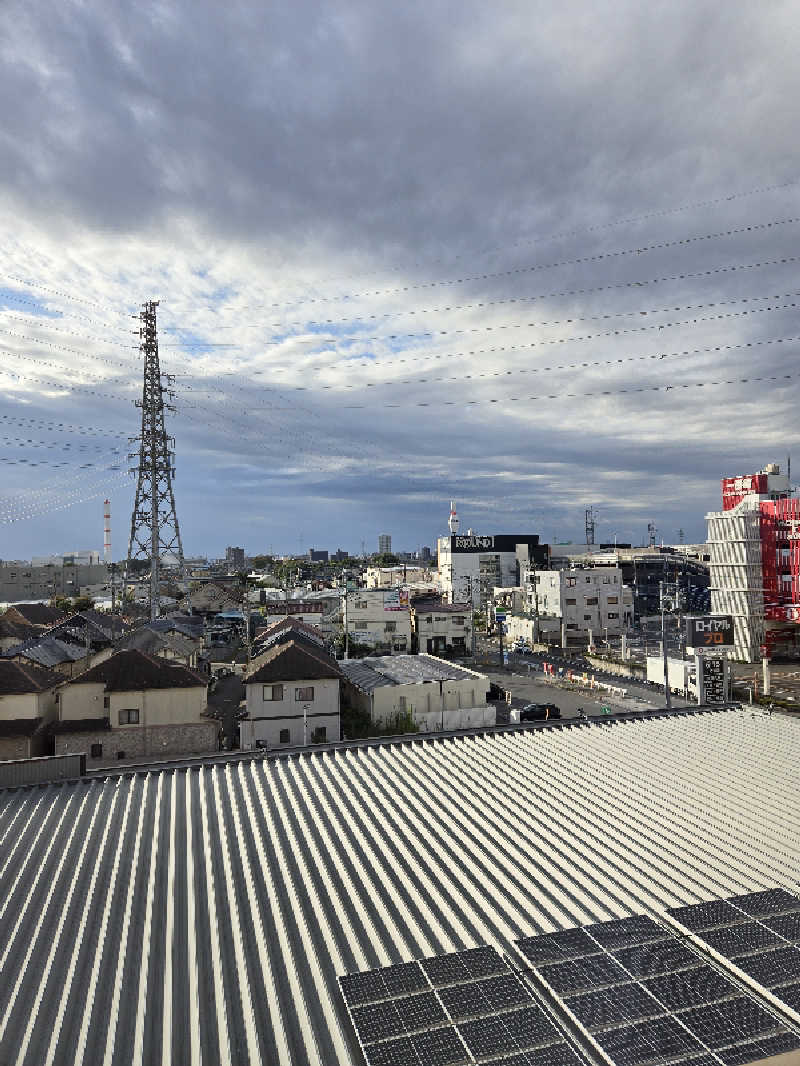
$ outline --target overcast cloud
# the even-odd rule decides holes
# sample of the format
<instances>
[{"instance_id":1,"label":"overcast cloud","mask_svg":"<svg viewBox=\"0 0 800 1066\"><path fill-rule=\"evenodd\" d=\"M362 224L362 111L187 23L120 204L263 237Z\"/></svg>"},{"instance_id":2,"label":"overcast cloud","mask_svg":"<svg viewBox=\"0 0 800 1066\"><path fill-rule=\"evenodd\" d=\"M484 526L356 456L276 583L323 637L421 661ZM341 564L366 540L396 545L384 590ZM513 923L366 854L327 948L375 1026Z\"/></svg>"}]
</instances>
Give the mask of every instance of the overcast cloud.
<instances>
[{"instance_id":1,"label":"overcast cloud","mask_svg":"<svg viewBox=\"0 0 800 1066\"><path fill-rule=\"evenodd\" d=\"M133 495L127 437L137 434L141 369L130 318L145 299L158 298L162 368L176 375L176 495L186 554L219 554L231 543L254 552L376 548L378 532L391 532L399 549L435 543L455 497L464 529L539 532L545 540L581 538L585 507L597 507L599 539L642 541L652 520L666 541L704 539L704 512L718 506L720 476L753 471L796 450L797 249L800 203L796 154L797 6L789 3L403 3L229 3L5 4L0 15L0 241L0 559L101 545L103 496L112 498L114 556L125 555Z\"/></svg>"}]
</instances>

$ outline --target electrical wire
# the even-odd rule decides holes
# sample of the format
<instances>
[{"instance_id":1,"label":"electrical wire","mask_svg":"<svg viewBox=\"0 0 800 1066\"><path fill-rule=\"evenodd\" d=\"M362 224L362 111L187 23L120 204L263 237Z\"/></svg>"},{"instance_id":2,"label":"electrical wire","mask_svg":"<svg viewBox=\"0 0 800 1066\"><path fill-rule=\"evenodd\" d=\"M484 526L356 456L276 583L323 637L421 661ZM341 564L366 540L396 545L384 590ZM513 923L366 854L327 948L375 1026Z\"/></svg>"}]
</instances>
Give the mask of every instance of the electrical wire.
<instances>
[{"instance_id":1,"label":"electrical wire","mask_svg":"<svg viewBox=\"0 0 800 1066\"><path fill-rule=\"evenodd\" d=\"M222 308L240 311L252 309L272 309L294 305L298 302L306 304L330 303L376 296L387 296L400 295L409 292L463 284L473 281L488 280L504 277L510 277L563 267L603 261L660 250L760 231L766 231L778 227L797 223L800 218L786 218L732 229L686 237L645 245L541 264L536 264L499 271L408 285L393 289L371 290L332 297L309 298L300 301L269 303L245 306L231 305L204 305L217 310Z\"/></svg>"}]
</instances>

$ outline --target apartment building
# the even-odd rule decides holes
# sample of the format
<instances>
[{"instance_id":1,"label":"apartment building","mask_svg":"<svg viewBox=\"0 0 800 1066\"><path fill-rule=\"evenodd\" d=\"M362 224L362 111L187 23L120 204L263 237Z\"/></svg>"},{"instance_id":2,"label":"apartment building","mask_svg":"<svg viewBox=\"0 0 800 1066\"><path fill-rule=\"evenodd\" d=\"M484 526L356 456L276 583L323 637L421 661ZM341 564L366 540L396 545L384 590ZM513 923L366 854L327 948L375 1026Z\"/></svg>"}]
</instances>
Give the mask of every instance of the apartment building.
<instances>
[{"instance_id":1,"label":"apartment building","mask_svg":"<svg viewBox=\"0 0 800 1066\"><path fill-rule=\"evenodd\" d=\"M367 646L379 653L398 653L409 652L411 648L411 615L408 589L400 588L378 590L351 590L346 593L343 623L349 641Z\"/></svg>"},{"instance_id":2,"label":"apartment building","mask_svg":"<svg viewBox=\"0 0 800 1066\"><path fill-rule=\"evenodd\" d=\"M633 616L633 595L631 589L623 584L621 570L617 567L586 567L557 571L525 570L523 577L529 613L543 619L557 619L561 621L566 638L584 636L590 629L594 637L600 638L619 635L631 624Z\"/></svg>"}]
</instances>

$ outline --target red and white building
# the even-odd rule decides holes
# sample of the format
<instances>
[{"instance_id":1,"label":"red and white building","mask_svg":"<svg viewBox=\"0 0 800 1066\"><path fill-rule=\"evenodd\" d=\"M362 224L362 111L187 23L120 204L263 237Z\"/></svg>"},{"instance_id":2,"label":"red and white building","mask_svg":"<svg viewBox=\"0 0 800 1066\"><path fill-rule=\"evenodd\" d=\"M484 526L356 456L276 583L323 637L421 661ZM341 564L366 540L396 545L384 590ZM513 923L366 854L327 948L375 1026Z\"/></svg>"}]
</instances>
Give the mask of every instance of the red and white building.
<instances>
[{"instance_id":1,"label":"red and white building","mask_svg":"<svg viewBox=\"0 0 800 1066\"><path fill-rule=\"evenodd\" d=\"M791 496L788 476L780 473L778 464L770 464L756 474L724 478L722 482L722 511L707 513L710 565L712 614L732 614L735 626L733 657L752 663L774 653L800 655L800 500Z\"/></svg>"}]
</instances>

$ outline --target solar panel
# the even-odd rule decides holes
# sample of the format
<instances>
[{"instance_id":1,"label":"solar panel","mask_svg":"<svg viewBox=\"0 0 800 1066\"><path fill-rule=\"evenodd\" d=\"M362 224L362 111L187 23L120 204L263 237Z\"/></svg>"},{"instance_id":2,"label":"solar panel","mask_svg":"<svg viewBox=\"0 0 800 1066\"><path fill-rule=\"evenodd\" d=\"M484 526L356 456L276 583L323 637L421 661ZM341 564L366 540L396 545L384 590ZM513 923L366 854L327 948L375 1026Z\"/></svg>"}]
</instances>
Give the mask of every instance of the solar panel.
<instances>
[{"instance_id":1,"label":"solar panel","mask_svg":"<svg viewBox=\"0 0 800 1066\"><path fill-rule=\"evenodd\" d=\"M510 1008L532 1000L532 994L525 984L513 974L502 974L484 980L440 989L439 996L450 1016L455 1022L494 1013L505 1008Z\"/></svg>"},{"instance_id":2,"label":"solar panel","mask_svg":"<svg viewBox=\"0 0 800 1066\"><path fill-rule=\"evenodd\" d=\"M569 1009L584 1026L590 1030L659 1015L665 1013L664 1008L640 985L633 983L594 991L570 998L566 1002Z\"/></svg>"},{"instance_id":3,"label":"solar panel","mask_svg":"<svg viewBox=\"0 0 800 1066\"><path fill-rule=\"evenodd\" d=\"M647 979L642 983L668 1011L676 1011L699 1004L716 1002L739 994L739 989L709 965L703 965L694 969L662 975Z\"/></svg>"},{"instance_id":4,"label":"solar panel","mask_svg":"<svg viewBox=\"0 0 800 1066\"><path fill-rule=\"evenodd\" d=\"M561 950L563 959L577 958L595 954L598 946L583 928L573 928L550 933L549 937L552 943Z\"/></svg>"},{"instance_id":5,"label":"solar panel","mask_svg":"<svg viewBox=\"0 0 800 1066\"><path fill-rule=\"evenodd\" d=\"M490 1066L586 1066L586 1060L581 1056L567 1043L562 1042L544 1047L513 1054L492 1060Z\"/></svg>"},{"instance_id":6,"label":"solar panel","mask_svg":"<svg viewBox=\"0 0 800 1066\"><path fill-rule=\"evenodd\" d=\"M438 1024L446 1024L448 1020L441 1005L432 991L392 1001L384 1001L351 1008L351 1017L363 1045L402 1035L407 1035Z\"/></svg>"},{"instance_id":7,"label":"solar panel","mask_svg":"<svg viewBox=\"0 0 800 1066\"><path fill-rule=\"evenodd\" d=\"M776 1019L751 998L743 996L716 1004L709 1004L689 1009L680 1014L680 1021L697 1035L706 1047L713 1050L760 1036L777 1032L783 1028Z\"/></svg>"},{"instance_id":8,"label":"solar panel","mask_svg":"<svg viewBox=\"0 0 800 1066\"><path fill-rule=\"evenodd\" d=\"M663 939L665 933L664 928L647 915L635 915L628 917L594 924L585 928L586 932L590 934L600 945L609 950L646 942Z\"/></svg>"},{"instance_id":9,"label":"solar panel","mask_svg":"<svg viewBox=\"0 0 800 1066\"><path fill-rule=\"evenodd\" d=\"M435 1029L418 1035L412 1038L412 1044L417 1055L420 1066L455 1066L469 1061L466 1050L455 1028L451 1027Z\"/></svg>"},{"instance_id":10,"label":"solar panel","mask_svg":"<svg viewBox=\"0 0 800 1066\"><path fill-rule=\"evenodd\" d=\"M630 978L614 959L604 953L585 958L547 965L539 968L539 973L557 993L569 995L589 989L628 982Z\"/></svg>"},{"instance_id":11,"label":"solar panel","mask_svg":"<svg viewBox=\"0 0 800 1066\"><path fill-rule=\"evenodd\" d=\"M341 990L348 1006L356 1006L391 998L400 995L429 989L430 986L418 962L411 962L340 976L339 981Z\"/></svg>"},{"instance_id":12,"label":"solar panel","mask_svg":"<svg viewBox=\"0 0 800 1066\"><path fill-rule=\"evenodd\" d=\"M594 1038L618 1066L638 1066L643 1063L658 1062L680 1057L687 1057L691 1052L703 1052L702 1045L695 1037L686 1031L675 1018L668 1016L597 1033Z\"/></svg>"},{"instance_id":13,"label":"solar panel","mask_svg":"<svg viewBox=\"0 0 800 1066\"><path fill-rule=\"evenodd\" d=\"M720 1050L716 1053L720 1060L727 1066L738 1066L796 1049L800 1046L800 1039L793 1033L787 1032L775 1036Z\"/></svg>"},{"instance_id":14,"label":"solar panel","mask_svg":"<svg viewBox=\"0 0 800 1066\"><path fill-rule=\"evenodd\" d=\"M364 1053L368 1066L419 1066L419 1060L410 1038L402 1036L402 1038L377 1044L364 1048Z\"/></svg>"},{"instance_id":15,"label":"solar panel","mask_svg":"<svg viewBox=\"0 0 800 1066\"><path fill-rule=\"evenodd\" d=\"M495 948L487 945L465 950L459 953L459 957L466 967L471 977L480 978L508 971L509 967L506 962Z\"/></svg>"},{"instance_id":16,"label":"solar panel","mask_svg":"<svg viewBox=\"0 0 800 1066\"><path fill-rule=\"evenodd\" d=\"M366 1044L385 1039L402 1035L405 1031L404 1024L400 1021L394 1002L381 1002L352 1008L351 1017L362 1044Z\"/></svg>"},{"instance_id":17,"label":"solar panel","mask_svg":"<svg viewBox=\"0 0 800 1066\"><path fill-rule=\"evenodd\" d=\"M719 928L703 932L702 937L707 944L723 956L730 958L736 955L742 955L763 950L770 947L779 945L782 941L774 932L758 922L751 921L740 925Z\"/></svg>"},{"instance_id":18,"label":"solar panel","mask_svg":"<svg viewBox=\"0 0 800 1066\"><path fill-rule=\"evenodd\" d=\"M728 902L723 900L712 900L706 902L690 905L668 908L667 913L691 931L696 932L728 924L744 921L744 916Z\"/></svg>"},{"instance_id":19,"label":"solar panel","mask_svg":"<svg viewBox=\"0 0 800 1066\"><path fill-rule=\"evenodd\" d=\"M777 950L755 955L734 958L732 961L749 975L767 987L771 987L788 983L795 979L800 978L800 951L794 947L787 946Z\"/></svg>"},{"instance_id":20,"label":"solar panel","mask_svg":"<svg viewBox=\"0 0 800 1066\"><path fill-rule=\"evenodd\" d=\"M762 917L790 911L800 911L800 897L789 892L782 888L774 888L747 894L744 894L730 898L729 902L753 917Z\"/></svg>"},{"instance_id":21,"label":"solar panel","mask_svg":"<svg viewBox=\"0 0 800 1066\"><path fill-rule=\"evenodd\" d=\"M672 938L667 940L645 945L636 945L613 952L613 957L635 977L648 977L694 967L700 962L698 955L691 951L676 939Z\"/></svg>"},{"instance_id":22,"label":"solar panel","mask_svg":"<svg viewBox=\"0 0 800 1066\"><path fill-rule=\"evenodd\" d=\"M789 941L795 942L800 941L800 913L796 912L763 918L763 924L782 937Z\"/></svg>"},{"instance_id":23,"label":"solar panel","mask_svg":"<svg viewBox=\"0 0 800 1066\"><path fill-rule=\"evenodd\" d=\"M457 952L421 959L420 964L432 985L437 988L471 980L472 976Z\"/></svg>"},{"instance_id":24,"label":"solar panel","mask_svg":"<svg viewBox=\"0 0 800 1066\"><path fill-rule=\"evenodd\" d=\"M539 1006L529 1006L503 1014L459 1024L458 1029L469 1049L475 1057L521 1051L538 1046L559 1042L563 1037Z\"/></svg>"},{"instance_id":25,"label":"solar panel","mask_svg":"<svg viewBox=\"0 0 800 1066\"><path fill-rule=\"evenodd\" d=\"M777 988L773 990L773 994L793 1009L800 1012L800 982L794 982L794 983Z\"/></svg>"}]
</instances>

